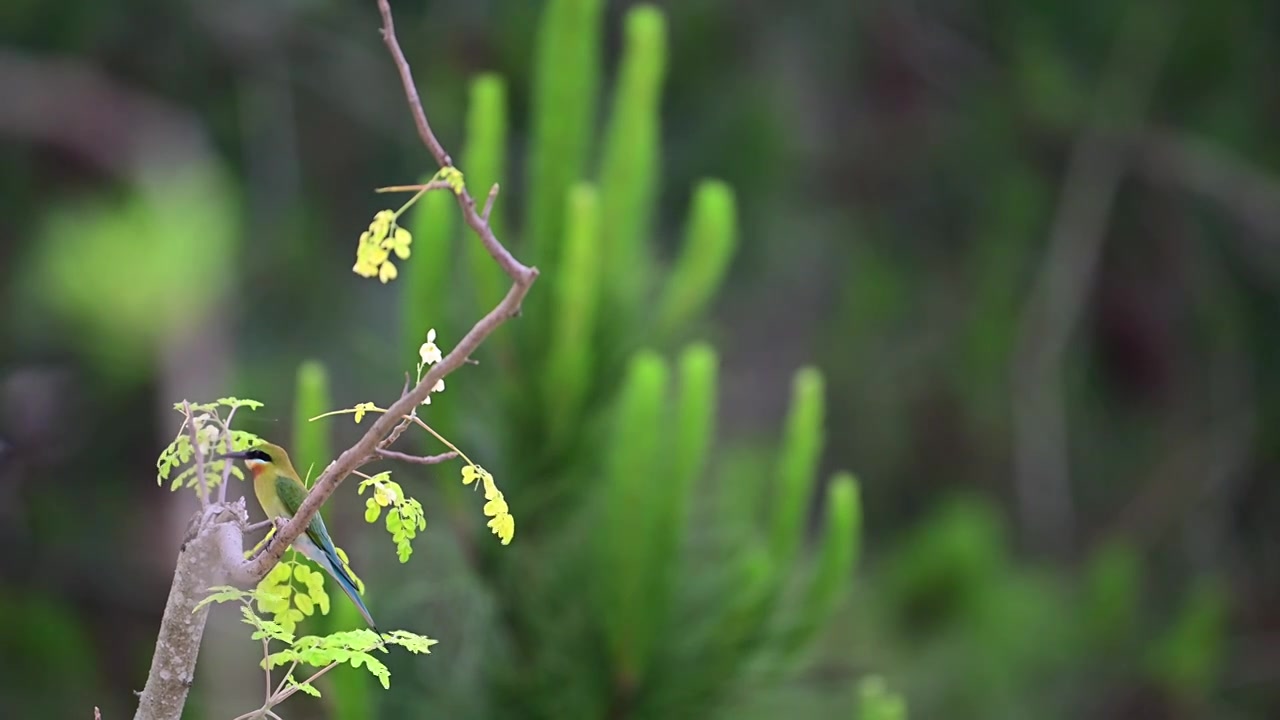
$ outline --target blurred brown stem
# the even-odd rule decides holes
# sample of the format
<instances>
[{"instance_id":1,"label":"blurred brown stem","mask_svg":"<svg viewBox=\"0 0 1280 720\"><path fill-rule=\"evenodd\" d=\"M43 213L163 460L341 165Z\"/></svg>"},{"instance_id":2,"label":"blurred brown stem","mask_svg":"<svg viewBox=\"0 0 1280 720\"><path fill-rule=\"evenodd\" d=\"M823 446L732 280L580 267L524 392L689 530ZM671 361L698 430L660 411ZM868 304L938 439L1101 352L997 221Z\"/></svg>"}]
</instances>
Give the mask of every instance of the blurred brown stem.
<instances>
[{"instance_id":1,"label":"blurred brown stem","mask_svg":"<svg viewBox=\"0 0 1280 720\"><path fill-rule=\"evenodd\" d=\"M1209 141L1178 130L1164 129L1151 131L1138 138L1137 147L1141 155L1141 168L1150 182L1164 184L1175 184L1215 202L1239 222L1259 235L1272 240L1280 240L1280 181L1263 170Z\"/></svg>"},{"instance_id":2,"label":"blurred brown stem","mask_svg":"<svg viewBox=\"0 0 1280 720\"><path fill-rule=\"evenodd\" d=\"M1063 374L1069 341L1091 291L1117 189L1130 160L1120 144L1110 139L1113 130L1140 125L1172 36L1173 22L1164 6L1139 4L1131 8L1125 28L1118 32L1106 76L1094 102L1093 115L1081 131L1069 158L1059 201L1051 226L1046 253L1021 319L1011 378L1014 445L1014 482L1022 530L1039 550L1065 552L1074 534L1075 518L1071 487L1067 417Z\"/></svg>"},{"instance_id":3,"label":"blurred brown stem","mask_svg":"<svg viewBox=\"0 0 1280 720\"><path fill-rule=\"evenodd\" d=\"M0 47L0 87L8 101L0 104L0 132L54 145L68 151L119 178L136 179L159 157L169 167L211 156L207 141L196 120L174 106L115 80L81 61L63 57L27 55Z\"/></svg>"}]
</instances>

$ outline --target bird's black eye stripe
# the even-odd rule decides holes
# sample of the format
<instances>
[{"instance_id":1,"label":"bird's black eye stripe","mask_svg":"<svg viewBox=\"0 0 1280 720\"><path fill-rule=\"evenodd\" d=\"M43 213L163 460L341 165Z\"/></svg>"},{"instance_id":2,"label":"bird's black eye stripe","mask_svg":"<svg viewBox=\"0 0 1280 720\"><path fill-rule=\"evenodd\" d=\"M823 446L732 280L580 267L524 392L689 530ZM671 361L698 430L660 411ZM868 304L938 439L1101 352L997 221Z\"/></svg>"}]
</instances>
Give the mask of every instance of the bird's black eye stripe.
<instances>
[{"instance_id":1,"label":"bird's black eye stripe","mask_svg":"<svg viewBox=\"0 0 1280 720\"><path fill-rule=\"evenodd\" d=\"M257 460L265 462L271 462L271 458L264 450L254 449L247 452L246 456L248 459Z\"/></svg>"}]
</instances>

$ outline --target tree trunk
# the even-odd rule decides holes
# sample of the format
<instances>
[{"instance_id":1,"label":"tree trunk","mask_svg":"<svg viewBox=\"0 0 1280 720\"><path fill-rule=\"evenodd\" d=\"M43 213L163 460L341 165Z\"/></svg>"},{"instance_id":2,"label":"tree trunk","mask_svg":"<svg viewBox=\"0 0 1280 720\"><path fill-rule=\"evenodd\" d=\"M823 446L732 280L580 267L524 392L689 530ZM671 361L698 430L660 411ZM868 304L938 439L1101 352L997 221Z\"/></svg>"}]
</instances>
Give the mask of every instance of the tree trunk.
<instances>
[{"instance_id":1,"label":"tree trunk","mask_svg":"<svg viewBox=\"0 0 1280 720\"><path fill-rule=\"evenodd\" d=\"M135 720L180 720L192 681L209 609L207 605L195 612L195 607L208 594L208 588L225 582L224 550L221 544L223 532L231 524L236 524L234 531L239 536L238 518L224 510L219 518L209 519L198 514L192 521L193 530L180 550L147 681L141 696Z\"/></svg>"}]
</instances>

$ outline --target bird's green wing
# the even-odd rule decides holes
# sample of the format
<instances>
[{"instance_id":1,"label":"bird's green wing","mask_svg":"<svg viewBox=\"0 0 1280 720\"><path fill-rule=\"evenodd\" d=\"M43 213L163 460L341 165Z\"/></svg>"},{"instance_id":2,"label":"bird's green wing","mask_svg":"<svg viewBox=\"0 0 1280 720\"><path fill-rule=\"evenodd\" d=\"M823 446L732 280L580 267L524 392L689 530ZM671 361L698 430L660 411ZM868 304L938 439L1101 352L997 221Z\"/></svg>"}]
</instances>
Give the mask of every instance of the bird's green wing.
<instances>
[{"instance_id":1,"label":"bird's green wing","mask_svg":"<svg viewBox=\"0 0 1280 720\"><path fill-rule=\"evenodd\" d=\"M307 495L307 490L298 480L282 475L278 475L275 482L275 486L278 497L291 517L295 514ZM331 554L335 553L334 547L320 514L318 512L312 519L306 530L307 536L319 547Z\"/></svg>"}]
</instances>

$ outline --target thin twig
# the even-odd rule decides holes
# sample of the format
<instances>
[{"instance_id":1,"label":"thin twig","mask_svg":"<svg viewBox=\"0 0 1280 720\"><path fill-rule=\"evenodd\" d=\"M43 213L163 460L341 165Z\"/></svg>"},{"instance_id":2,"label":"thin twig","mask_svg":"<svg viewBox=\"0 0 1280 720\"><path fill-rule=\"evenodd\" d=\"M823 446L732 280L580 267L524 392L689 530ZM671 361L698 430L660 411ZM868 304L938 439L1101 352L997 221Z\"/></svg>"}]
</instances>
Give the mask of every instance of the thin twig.
<instances>
[{"instance_id":1,"label":"thin twig","mask_svg":"<svg viewBox=\"0 0 1280 720\"><path fill-rule=\"evenodd\" d=\"M376 457L379 444L396 428L402 417L410 415L430 394L439 381L464 364L494 330L508 319L518 314L522 302L538 275L537 269L520 263L498 240L489 226L476 212L475 202L464 188L456 196L466 222L474 231L488 252L511 279L512 285L502 300L472 327L453 349L439 362L433 365L413 389L404 395L375 420L358 442L339 455L323 472L290 521L277 533L276 540L250 562L230 569L238 581L255 583L261 580L280 559L288 547L304 530L323 504L352 471ZM423 142L442 167L452 166L451 159L432 133L414 85L410 69L396 38L388 0L378 0L383 22L383 37L400 74L410 109Z\"/></svg>"},{"instance_id":2,"label":"thin twig","mask_svg":"<svg viewBox=\"0 0 1280 720\"><path fill-rule=\"evenodd\" d=\"M232 406L225 421L215 412L214 414L217 418L223 430L227 453L234 450L230 426L238 406ZM234 463L229 460L225 460L222 481L219 490L218 503L224 503L226 498L226 489L229 482Z\"/></svg>"},{"instance_id":3,"label":"thin twig","mask_svg":"<svg viewBox=\"0 0 1280 720\"><path fill-rule=\"evenodd\" d=\"M487 226L489 222L491 213L500 188L499 183L494 183L491 188L485 203L481 217Z\"/></svg>"},{"instance_id":4,"label":"thin twig","mask_svg":"<svg viewBox=\"0 0 1280 720\"><path fill-rule=\"evenodd\" d=\"M409 420L405 418L396 427L391 433L378 444L378 448L386 448L393 444L400 437L410 424ZM405 374L405 379L400 398L405 397L413 386L410 374L406 370Z\"/></svg>"},{"instance_id":5,"label":"thin twig","mask_svg":"<svg viewBox=\"0 0 1280 720\"><path fill-rule=\"evenodd\" d=\"M417 184L390 186L375 188L375 193L408 192L416 192L420 193L426 191L451 189L452 187L447 181L433 181L425 184Z\"/></svg>"},{"instance_id":6,"label":"thin twig","mask_svg":"<svg viewBox=\"0 0 1280 720\"><path fill-rule=\"evenodd\" d=\"M256 522L246 526L243 529L245 533L253 532L255 531L271 525L275 522L273 519L269 519L257 522Z\"/></svg>"},{"instance_id":7,"label":"thin twig","mask_svg":"<svg viewBox=\"0 0 1280 720\"><path fill-rule=\"evenodd\" d=\"M284 688L288 680L292 675L298 664L298 660L295 659L291 664L272 694L273 697L281 692Z\"/></svg>"},{"instance_id":8,"label":"thin twig","mask_svg":"<svg viewBox=\"0 0 1280 720\"><path fill-rule=\"evenodd\" d=\"M452 160L433 134L425 114L408 64L396 38L391 10L387 0L377 0L383 21L382 35L397 67L417 130L422 140L441 167L453 167ZM475 202L464 187L456 196L467 223L480 238L486 249L508 276L519 285L523 279L526 288L537 275L537 269L525 266L515 259L497 239L483 218L477 214Z\"/></svg>"},{"instance_id":9,"label":"thin twig","mask_svg":"<svg viewBox=\"0 0 1280 720\"><path fill-rule=\"evenodd\" d=\"M407 463L426 465L432 465L450 461L458 457L458 453L451 451L440 454L427 456L418 456L380 448L377 452L382 458L390 460L396 460Z\"/></svg>"},{"instance_id":10,"label":"thin twig","mask_svg":"<svg viewBox=\"0 0 1280 720\"><path fill-rule=\"evenodd\" d=\"M377 0L383 23L381 31L384 41L387 45L400 72L404 93L413 113L413 117L419 136L441 167L453 166L452 160L436 138L424 113L418 91L410 73L408 63L401 50L395 36L394 22L388 0Z\"/></svg>"},{"instance_id":11,"label":"thin twig","mask_svg":"<svg viewBox=\"0 0 1280 720\"><path fill-rule=\"evenodd\" d=\"M390 433L376 445L375 451L387 448L396 442L408 428L411 423L410 417L406 416L400 423L396 425Z\"/></svg>"},{"instance_id":12,"label":"thin twig","mask_svg":"<svg viewBox=\"0 0 1280 720\"><path fill-rule=\"evenodd\" d=\"M273 694L272 689L271 674L269 660L270 653L269 648L269 642L267 638L263 636L262 642L264 657L264 663L263 663L265 678L264 703L264 707L269 706Z\"/></svg>"},{"instance_id":13,"label":"thin twig","mask_svg":"<svg viewBox=\"0 0 1280 720\"><path fill-rule=\"evenodd\" d=\"M204 473L204 457L199 445L195 418L189 402L184 400L183 405L187 420L187 425L191 443L196 462L196 470L199 486L199 496L202 509L207 509L209 502L207 485Z\"/></svg>"},{"instance_id":14,"label":"thin twig","mask_svg":"<svg viewBox=\"0 0 1280 720\"><path fill-rule=\"evenodd\" d=\"M384 438L378 443L377 448L380 449L386 448L395 443L404 432L408 429L411 421L406 417ZM400 397L405 397L413 386L410 374L406 370L405 375L405 380Z\"/></svg>"},{"instance_id":15,"label":"thin twig","mask_svg":"<svg viewBox=\"0 0 1280 720\"><path fill-rule=\"evenodd\" d=\"M307 679L297 685L312 683L339 664L336 660L331 664L320 670ZM287 689L277 704L286 700L298 691L298 686L294 686Z\"/></svg>"},{"instance_id":16,"label":"thin twig","mask_svg":"<svg viewBox=\"0 0 1280 720\"><path fill-rule=\"evenodd\" d=\"M454 445L414 414L410 419L416 424L427 431L443 444L450 448L464 459L467 463L472 464L472 461Z\"/></svg>"}]
</instances>

